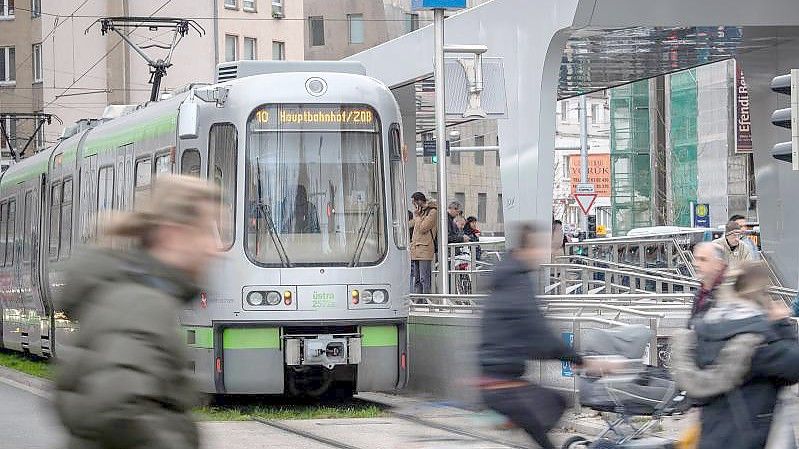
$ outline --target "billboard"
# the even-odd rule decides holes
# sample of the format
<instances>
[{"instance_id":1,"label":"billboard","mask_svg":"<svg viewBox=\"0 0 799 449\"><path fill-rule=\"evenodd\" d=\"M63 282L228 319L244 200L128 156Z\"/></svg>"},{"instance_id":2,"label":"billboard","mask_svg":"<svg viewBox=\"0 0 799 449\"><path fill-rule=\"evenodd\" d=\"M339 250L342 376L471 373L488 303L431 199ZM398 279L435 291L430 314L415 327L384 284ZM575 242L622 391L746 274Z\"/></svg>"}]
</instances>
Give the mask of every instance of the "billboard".
<instances>
[{"instance_id":1,"label":"billboard","mask_svg":"<svg viewBox=\"0 0 799 449\"><path fill-rule=\"evenodd\" d=\"M748 90L741 67L737 62L735 65L735 119L736 153L752 153L753 149L751 129L750 99Z\"/></svg>"},{"instance_id":2,"label":"billboard","mask_svg":"<svg viewBox=\"0 0 799 449\"><path fill-rule=\"evenodd\" d=\"M598 197L610 197L611 189L611 181L610 158L609 152L601 154L589 154L588 159L588 183L594 184L595 192ZM577 184L581 183L580 168L580 155L569 155L569 175L571 182L571 194L575 195Z\"/></svg>"},{"instance_id":3,"label":"billboard","mask_svg":"<svg viewBox=\"0 0 799 449\"><path fill-rule=\"evenodd\" d=\"M462 9L467 7L466 0L412 0L412 9Z\"/></svg>"}]
</instances>

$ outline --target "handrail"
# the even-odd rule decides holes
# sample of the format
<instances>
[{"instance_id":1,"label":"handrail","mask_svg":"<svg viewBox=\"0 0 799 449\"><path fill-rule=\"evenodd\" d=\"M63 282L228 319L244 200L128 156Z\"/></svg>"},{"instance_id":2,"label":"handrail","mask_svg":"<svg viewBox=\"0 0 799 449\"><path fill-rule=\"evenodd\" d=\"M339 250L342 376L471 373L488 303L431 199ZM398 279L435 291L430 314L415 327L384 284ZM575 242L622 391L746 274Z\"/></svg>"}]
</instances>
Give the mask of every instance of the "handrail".
<instances>
[{"instance_id":1,"label":"handrail","mask_svg":"<svg viewBox=\"0 0 799 449\"><path fill-rule=\"evenodd\" d=\"M665 315L652 312L641 311L627 307L607 304L588 305L584 304L563 302L565 303L550 303L544 306L545 310L549 310L552 308L576 308L580 309L585 308L591 308L603 310L611 310L637 316L656 318L664 318Z\"/></svg>"},{"instance_id":2,"label":"handrail","mask_svg":"<svg viewBox=\"0 0 799 449\"><path fill-rule=\"evenodd\" d=\"M569 268L581 270L581 271L586 270L598 272L608 272L625 276L633 277L668 283L673 283L679 285L694 287L698 287L701 285L699 281L678 280L668 279L662 276L649 275L647 274L610 268L604 268L594 267L577 264L558 264L548 263L540 265L543 268Z\"/></svg>"},{"instance_id":3,"label":"handrail","mask_svg":"<svg viewBox=\"0 0 799 449\"><path fill-rule=\"evenodd\" d=\"M641 267L634 265L618 262L590 257L582 255L574 255L570 256L558 256L554 259L561 259L572 260L576 259L599 264L604 264L617 266L623 268L627 268L640 271L646 274L668 277L672 277L681 280L693 281L695 278L690 277L679 274L670 273L666 271L649 268ZM593 267L597 269L602 267Z\"/></svg>"}]
</instances>

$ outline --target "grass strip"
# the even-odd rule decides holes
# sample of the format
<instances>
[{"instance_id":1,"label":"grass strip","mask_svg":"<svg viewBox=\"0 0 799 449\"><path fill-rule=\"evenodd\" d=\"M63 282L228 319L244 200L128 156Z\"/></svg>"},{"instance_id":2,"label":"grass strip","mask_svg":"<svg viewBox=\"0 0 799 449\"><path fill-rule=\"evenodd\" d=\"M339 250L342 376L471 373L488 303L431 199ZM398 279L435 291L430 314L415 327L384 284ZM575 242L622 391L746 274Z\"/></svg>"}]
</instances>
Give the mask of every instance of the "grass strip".
<instances>
[{"instance_id":1,"label":"grass strip","mask_svg":"<svg viewBox=\"0 0 799 449\"><path fill-rule=\"evenodd\" d=\"M12 369L30 375L40 378L51 380L54 378L54 366L49 363L46 359L37 358L34 356L27 356L21 353L4 350L0 350L0 366Z\"/></svg>"}]
</instances>

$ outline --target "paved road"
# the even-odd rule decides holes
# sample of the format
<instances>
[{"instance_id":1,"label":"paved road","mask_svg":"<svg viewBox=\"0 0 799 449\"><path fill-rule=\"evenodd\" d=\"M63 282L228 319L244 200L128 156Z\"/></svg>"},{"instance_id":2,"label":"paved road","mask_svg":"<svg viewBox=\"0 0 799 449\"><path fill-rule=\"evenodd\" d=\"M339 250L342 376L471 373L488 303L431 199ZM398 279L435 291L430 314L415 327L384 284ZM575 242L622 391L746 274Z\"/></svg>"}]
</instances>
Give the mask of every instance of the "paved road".
<instances>
[{"instance_id":1,"label":"paved road","mask_svg":"<svg viewBox=\"0 0 799 449\"><path fill-rule=\"evenodd\" d=\"M13 386L0 379L0 435L2 439L2 447L18 449L59 449L64 447L65 438L64 433L53 414L50 401L32 392L23 386Z\"/></svg>"}]
</instances>

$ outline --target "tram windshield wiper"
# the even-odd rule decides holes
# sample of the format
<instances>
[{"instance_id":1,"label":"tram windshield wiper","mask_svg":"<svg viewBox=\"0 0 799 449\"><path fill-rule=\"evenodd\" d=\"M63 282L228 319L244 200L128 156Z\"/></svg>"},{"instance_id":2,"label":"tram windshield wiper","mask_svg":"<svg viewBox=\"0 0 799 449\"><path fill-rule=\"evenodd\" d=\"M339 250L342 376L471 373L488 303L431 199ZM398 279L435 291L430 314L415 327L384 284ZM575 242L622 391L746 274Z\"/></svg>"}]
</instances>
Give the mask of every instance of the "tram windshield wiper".
<instances>
[{"instance_id":1,"label":"tram windshield wiper","mask_svg":"<svg viewBox=\"0 0 799 449\"><path fill-rule=\"evenodd\" d=\"M361 223L355 248L349 267L355 267L358 263L365 247L367 237L370 223L375 215L378 207L378 203L373 203L367 208L366 215Z\"/></svg>"},{"instance_id":2,"label":"tram windshield wiper","mask_svg":"<svg viewBox=\"0 0 799 449\"><path fill-rule=\"evenodd\" d=\"M274 222L272 218L271 207L267 204L259 203L258 205L267 223L267 229L281 261L281 266L288 268L292 267L291 263L284 245L277 230Z\"/></svg>"}]
</instances>

